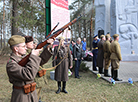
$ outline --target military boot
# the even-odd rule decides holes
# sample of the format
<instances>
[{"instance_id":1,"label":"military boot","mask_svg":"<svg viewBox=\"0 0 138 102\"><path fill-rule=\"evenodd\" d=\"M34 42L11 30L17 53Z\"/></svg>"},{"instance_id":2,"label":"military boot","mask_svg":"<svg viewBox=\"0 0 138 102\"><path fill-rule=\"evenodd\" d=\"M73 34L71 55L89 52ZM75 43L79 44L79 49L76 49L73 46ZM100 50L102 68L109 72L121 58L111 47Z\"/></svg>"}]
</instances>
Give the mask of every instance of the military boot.
<instances>
[{"instance_id":1,"label":"military boot","mask_svg":"<svg viewBox=\"0 0 138 102\"><path fill-rule=\"evenodd\" d=\"M114 70L114 80L117 81L122 81L122 79L119 79L118 76L118 70Z\"/></svg>"},{"instance_id":2,"label":"military boot","mask_svg":"<svg viewBox=\"0 0 138 102\"><path fill-rule=\"evenodd\" d=\"M102 67L99 67L99 72L100 74L104 74L103 69Z\"/></svg>"},{"instance_id":3,"label":"military boot","mask_svg":"<svg viewBox=\"0 0 138 102\"><path fill-rule=\"evenodd\" d=\"M112 77L108 74L108 70L104 69L104 76L107 77Z\"/></svg>"},{"instance_id":4,"label":"military boot","mask_svg":"<svg viewBox=\"0 0 138 102\"><path fill-rule=\"evenodd\" d=\"M63 84L62 92L67 93L69 93L65 90L66 86L66 81L64 81Z\"/></svg>"},{"instance_id":5,"label":"military boot","mask_svg":"<svg viewBox=\"0 0 138 102\"><path fill-rule=\"evenodd\" d=\"M58 81L58 91L57 89L56 94L59 94L61 91L61 83L62 82Z\"/></svg>"},{"instance_id":6,"label":"military boot","mask_svg":"<svg viewBox=\"0 0 138 102\"><path fill-rule=\"evenodd\" d=\"M114 80L114 69L111 68L111 76Z\"/></svg>"}]
</instances>

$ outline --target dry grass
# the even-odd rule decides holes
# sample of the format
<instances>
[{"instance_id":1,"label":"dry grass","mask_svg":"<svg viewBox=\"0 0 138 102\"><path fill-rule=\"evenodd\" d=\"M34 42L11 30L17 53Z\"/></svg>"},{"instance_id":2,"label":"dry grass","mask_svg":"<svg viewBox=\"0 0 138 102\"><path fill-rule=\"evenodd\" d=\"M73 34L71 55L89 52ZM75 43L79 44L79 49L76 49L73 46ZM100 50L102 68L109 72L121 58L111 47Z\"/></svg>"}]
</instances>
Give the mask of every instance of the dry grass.
<instances>
[{"instance_id":1,"label":"dry grass","mask_svg":"<svg viewBox=\"0 0 138 102\"><path fill-rule=\"evenodd\" d=\"M137 102L138 100L138 85L137 81L133 86L127 83L120 84L116 84L113 86L112 84L105 81L101 79L96 79L96 75L90 72L85 73L83 72L82 72L79 74L83 76L79 79L74 78L74 74L73 76L69 77L69 81L67 82L67 86L66 88L68 92L68 94L65 94L61 92L60 94L56 94L55 92L57 89L57 82L55 81L50 79L50 71L47 71L47 80L48 84L44 86L41 93L42 101L47 102ZM8 78L6 72L6 61L3 61L9 58L5 57L0 57L0 62L2 61L4 62L0 63L0 102L10 102L10 100L12 89L12 85L9 83ZM50 67L51 65L47 66ZM45 67L47 67L46 65Z\"/></svg>"}]
</instances>

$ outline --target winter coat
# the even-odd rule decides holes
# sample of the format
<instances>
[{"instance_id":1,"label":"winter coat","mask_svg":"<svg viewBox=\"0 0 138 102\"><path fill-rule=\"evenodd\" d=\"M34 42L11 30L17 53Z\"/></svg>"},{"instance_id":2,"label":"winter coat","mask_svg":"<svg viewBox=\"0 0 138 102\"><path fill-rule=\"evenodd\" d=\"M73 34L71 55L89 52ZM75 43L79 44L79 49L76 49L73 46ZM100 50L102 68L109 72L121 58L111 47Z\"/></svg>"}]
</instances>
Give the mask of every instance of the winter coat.
<instances>
[{"instance_id":1,"label":"winter coat","mask_svg":"<svg viewBox=\"0 0 138 102\"><path fill-rule=\"evenodd\" d=\"M69 47L66 47L60 46L59 52L58 49L59 46L56 46L54 49L54 53L53 57L54 61L53 62L53 66L55 66L60 63L61 64L57 66L55 70L55 80L58 81L68 81L68 70L69 66L70 66L74 65L72 64L72 60L71 56L70 49L67 48ZM64 60L62 59L65 58ZM60 61L63 60L62 62ZM66 57L67 55L67 59Z\"/></svg>"}]
</instances>

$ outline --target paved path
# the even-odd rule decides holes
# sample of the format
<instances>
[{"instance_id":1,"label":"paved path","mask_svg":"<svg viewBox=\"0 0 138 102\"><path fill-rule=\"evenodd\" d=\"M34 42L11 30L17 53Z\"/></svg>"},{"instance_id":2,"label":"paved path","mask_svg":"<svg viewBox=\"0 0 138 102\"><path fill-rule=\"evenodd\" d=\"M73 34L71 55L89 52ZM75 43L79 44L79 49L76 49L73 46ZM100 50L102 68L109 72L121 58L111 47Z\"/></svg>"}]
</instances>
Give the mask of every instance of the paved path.
<instances>
[{"instance_id":1,"label":"paved path","mask_svg":"<svg viewBox=\"0 0 138 102\"><path fill-rule=\"evenodd\" d=\"M121 61L120 63L119 74L119 78L123 80L124 81L116 81L116 83L128 82L128 79L131 78L133 78L131 79L135 82L138 81L138 62L125 62ZM99 72L97 71L93 71L92 68L92 62L83 61L87 64L85 65L88 66L90 70L91 71L96 74ZM102 78L110 82L109 77L104 77L103 73L101 76L101 78ZM109 73L111 76L111 67L109 67Z\"/></svg>"}]
</instances>

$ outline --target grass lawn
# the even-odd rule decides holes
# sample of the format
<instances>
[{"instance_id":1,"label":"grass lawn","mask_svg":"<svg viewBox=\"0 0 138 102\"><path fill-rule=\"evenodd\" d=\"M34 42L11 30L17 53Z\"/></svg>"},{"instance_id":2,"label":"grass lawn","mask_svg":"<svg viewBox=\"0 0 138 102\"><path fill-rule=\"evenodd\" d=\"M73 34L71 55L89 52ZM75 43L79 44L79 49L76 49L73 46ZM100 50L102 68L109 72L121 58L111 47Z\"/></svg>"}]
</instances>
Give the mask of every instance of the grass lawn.
<instances>
[{"instance_id":1,"label":"grass lawn","mask_svg":"<svg viewBox=\"0 0 138 102\"><path fill-rule=\"evenodd\" d=\"M53 80L50 79L50 71L47 71L47 85L44 86L42 90L41 95L42 101L47 102L138 102L138 84L136 81L133 86L127 83L115 84L114 86L110 83L105 81L102 79L96 79L97 76L95 75L91 72L90 71L86 72L80 72L80 75L83 76L79 79L74 78L74 76L73 74L70 78L69 76L69 80L67 83L66 89L68 92L68 94L61 93L57 94L55 92L57 89L57 82ZM9 83L8 78L6 72L6 64L8 57L4 57L0 56L0 102L10 102L10 100L12 89L12 85ZM51 65L47 66L44 67L50 67Z\"/></svg>"}]
</instances>

